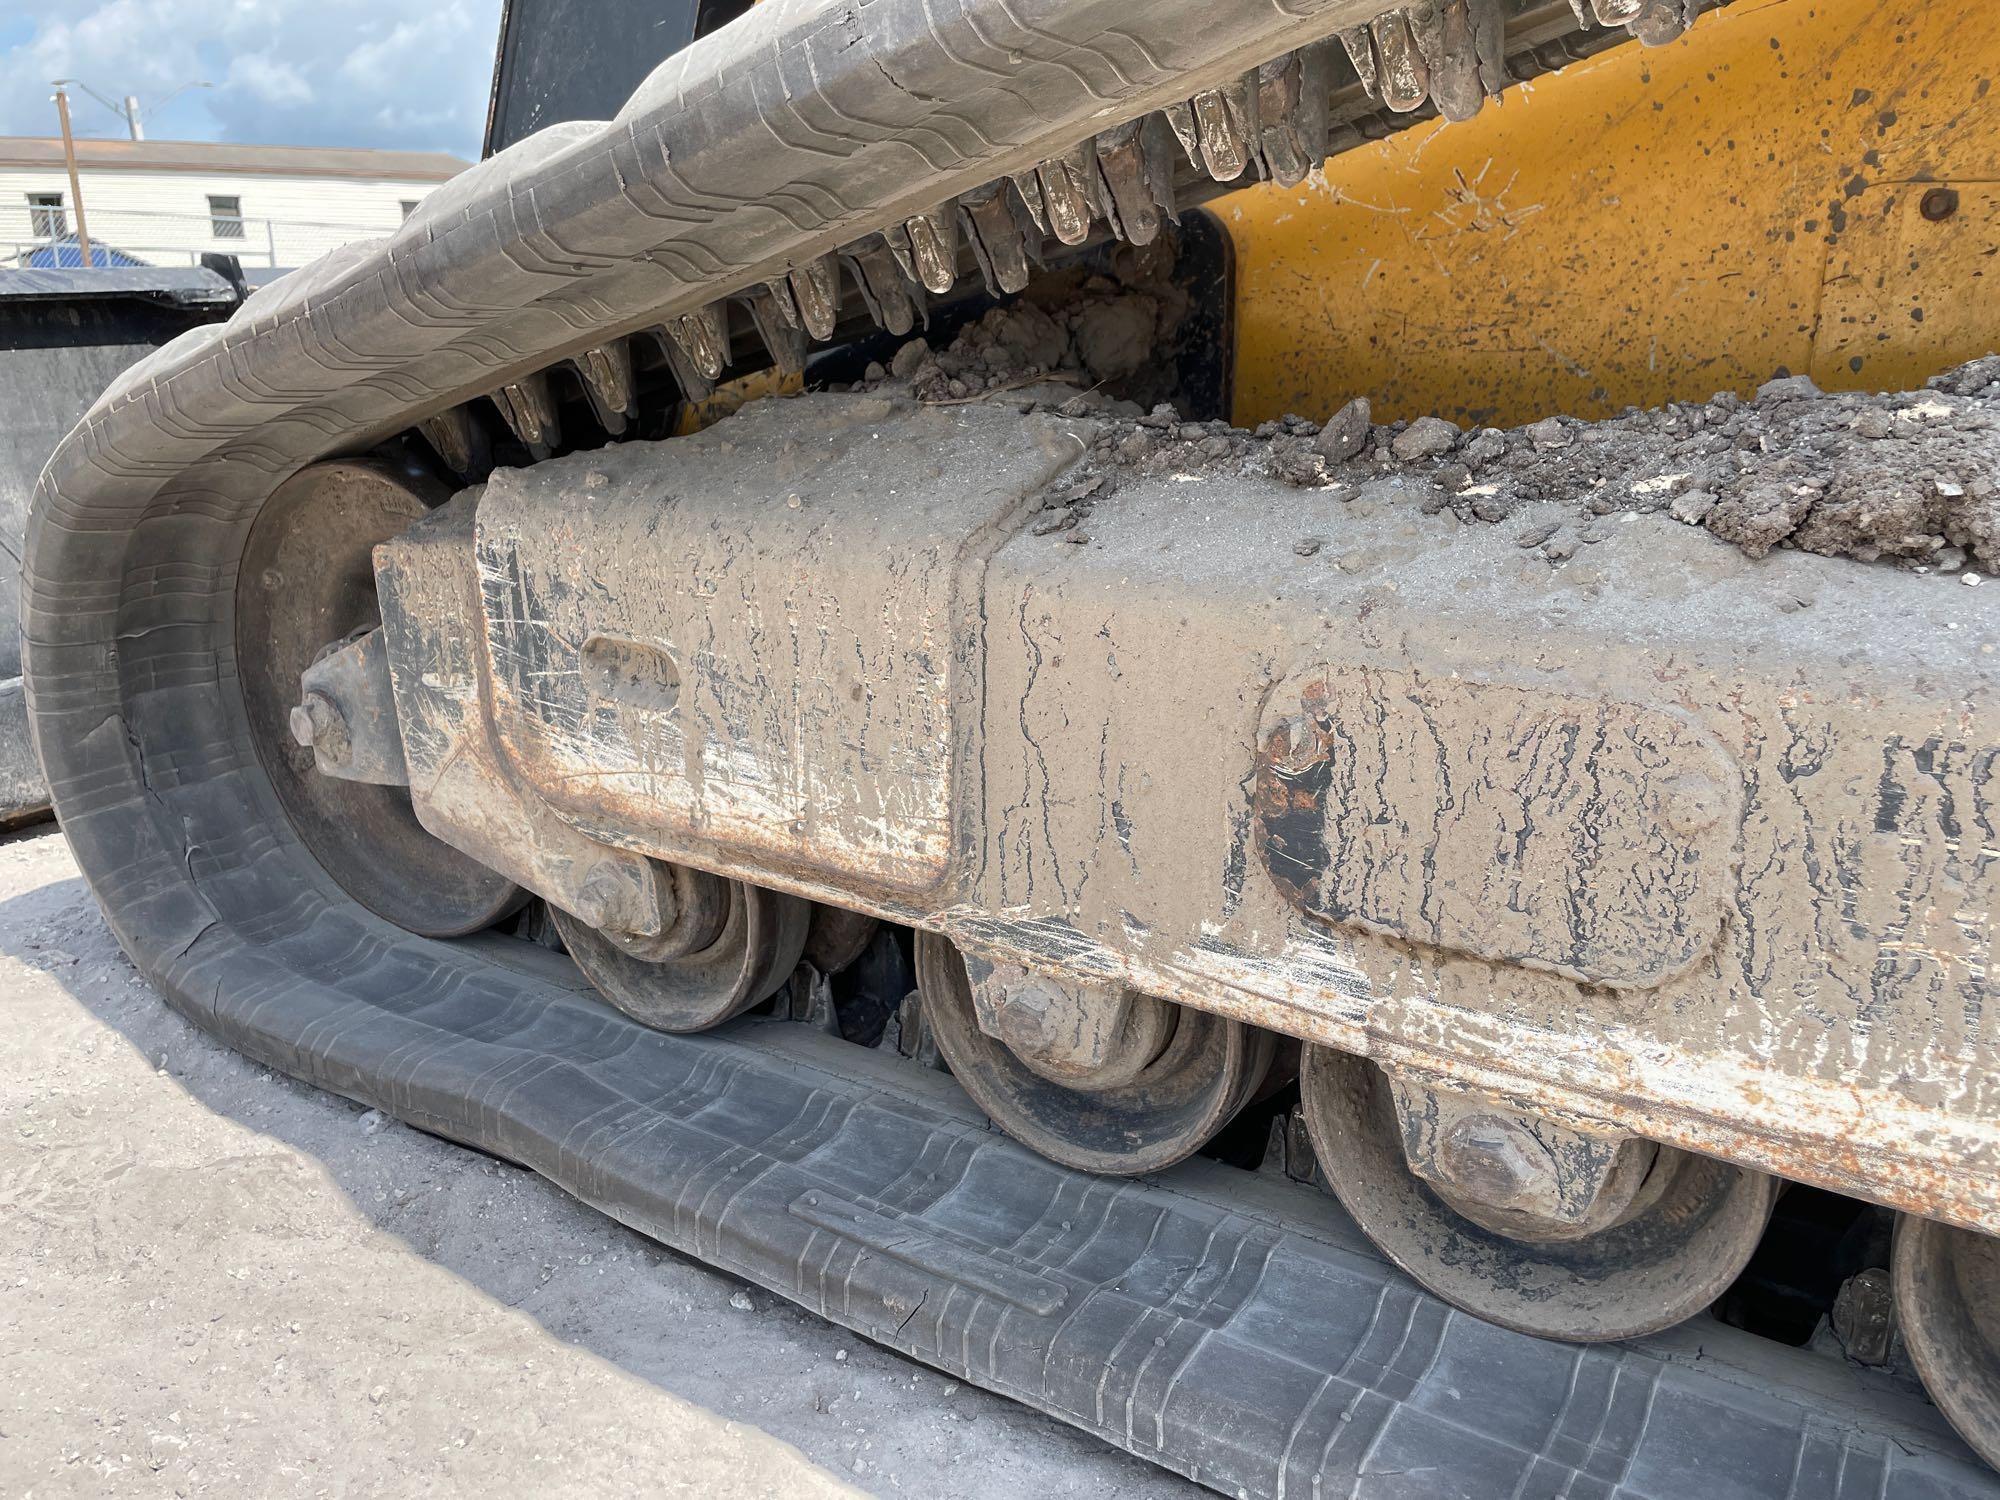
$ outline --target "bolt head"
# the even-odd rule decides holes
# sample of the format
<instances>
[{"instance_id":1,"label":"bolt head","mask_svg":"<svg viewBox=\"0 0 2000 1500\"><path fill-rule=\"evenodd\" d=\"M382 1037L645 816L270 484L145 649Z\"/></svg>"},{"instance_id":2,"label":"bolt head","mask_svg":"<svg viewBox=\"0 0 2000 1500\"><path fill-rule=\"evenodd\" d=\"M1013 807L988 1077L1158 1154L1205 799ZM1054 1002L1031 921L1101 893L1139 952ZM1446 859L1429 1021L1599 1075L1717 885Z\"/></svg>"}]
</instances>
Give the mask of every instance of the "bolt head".
<instances>
[{"instance_id":1,"label":"bolt head","mask_svg":"<svg viewBox=\"0 0 2000 1500\"><path fill-rule=\"evenodd\" d=\"M1927 191L1920 200L1920 211L1924 219L1931 222L1941 222L1952 217L1960 207L1960 196L1956 190L1948 187L1936 187Z\"/></svg>"},{"instance_id":2,"label":"bolt head","mask_svg":"<svg viewBox=\"0 0 2000 1500\"><path fill-rule=\"evenodd\" d=\"M1533 1135L1521 1122L1497 1114L1465 1115L1451 1125L1438 1151L1439 1164L1453 1187L1479 1202L1502 1208L1514 1207L1529 1197L1548 1168L1547 1154Z\"/></svg>"},{"instance_id":3,"label":"bolt head","mask_svg":"<svg viewBox=\"0 0 2000 1500\"><path fill-rule=\"evenodd\" d=\"M1668 826L1684 836L1693 837L1714 828L1722 820L1726 806L1726 795L1723 788L1707 777L1693 774L1671 778L1663 789L1661 815Z\"/></svg>"},{"instance_id":4,"label":"bolt head","mask_svg":"<svg viewBox=\"0 0 2000 1500\"><path fill-rule=\"evenodd\" d=\"M312 748L317 759L330 765L345 761L350 748L347 723L337 703L323 692L316 690L308 693L303 701L291 710L288 723L292 734L299 744Z\"/></svg>"},{"instance_id":5,"label":"bolt head","mask_svg":"<svg viewBox=\"0 0 2000 1500\"><path fill-rule=\"evenodd\" d=\"M631 897L631 881L625 869L615 862L604 860L592 866L575 893L575 914L593 927L602 930L622 928L629 909Z\"/></svg>"}]
</instances>

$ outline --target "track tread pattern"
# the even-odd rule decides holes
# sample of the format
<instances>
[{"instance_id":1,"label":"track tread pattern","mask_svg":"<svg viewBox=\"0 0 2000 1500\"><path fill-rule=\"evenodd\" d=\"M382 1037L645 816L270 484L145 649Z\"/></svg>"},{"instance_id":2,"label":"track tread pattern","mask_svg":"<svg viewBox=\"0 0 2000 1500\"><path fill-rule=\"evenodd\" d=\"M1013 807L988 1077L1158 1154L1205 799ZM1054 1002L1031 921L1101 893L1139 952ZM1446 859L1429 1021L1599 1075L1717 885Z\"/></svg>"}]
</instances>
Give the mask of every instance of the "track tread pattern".
<instances>
[{"instance_id":1,"label":"track tread pattern","mask_svg":"<svg viewBox=\"0 0 2000 1500\"><path fill-rule=\"evenodd\" d=\"M1721 1357L1696 1358L1668 1341L1624 1347L1559 1345L1510 1333L1451 1310L1371 1256L1312 1227L1331 1214L1317 1190L1285 1185L1280 1208L1232 1209L1210 1195L1217 1166L1137 1182L1093 1178L1054 1167L914 1084L836 1075L851 1046L754 1021L695 1038L651 1033L580 992L496 964L467 985L457 951L413 939L360 945L329 957L357 968L340 988L282 980L283 1005L245 997L210 1020L250 1056L533 1168L629 1226L761 1284L877 1341L1035 1406L1231 1495L1662 1496L1968 1498L2000 1493L2000 1484L1949 1438L1807 1405L1728 1362L1751 1338L1716 1328ZM177 969L186 989L233 993L236 961L219 951ZM827 1227L859 1214L894 1225L894 1234L845 1233Z\"/></svg>"}]
</instances>

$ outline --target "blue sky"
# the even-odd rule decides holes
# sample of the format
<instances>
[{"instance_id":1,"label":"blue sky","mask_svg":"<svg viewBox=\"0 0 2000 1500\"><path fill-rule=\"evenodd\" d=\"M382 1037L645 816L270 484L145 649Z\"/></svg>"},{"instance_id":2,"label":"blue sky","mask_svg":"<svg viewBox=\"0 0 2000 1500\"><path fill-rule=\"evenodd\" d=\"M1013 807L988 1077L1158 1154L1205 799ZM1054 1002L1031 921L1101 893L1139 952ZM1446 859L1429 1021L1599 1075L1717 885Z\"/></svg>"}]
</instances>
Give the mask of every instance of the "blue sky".
<instances>
[{"instance_id":1,"label":"blue sky","mask_svg":"<svg viewBox=\"0 0 2000 1500\"><path fill-rule=\"evenodd\" d=\"M49 83L57 77L74 77L113 98L136 92L145 106L190 81L207 80L213 87L183 92L145 119L149 138L445 150L469 159L477 158L490 82L501 0L67 0L28 0L30 15L0 18L0 134L53 135L57 127ZM119 116L73 90L73 116L79 135L115 137L125 133Z\"/></svg>"}]
</instances>

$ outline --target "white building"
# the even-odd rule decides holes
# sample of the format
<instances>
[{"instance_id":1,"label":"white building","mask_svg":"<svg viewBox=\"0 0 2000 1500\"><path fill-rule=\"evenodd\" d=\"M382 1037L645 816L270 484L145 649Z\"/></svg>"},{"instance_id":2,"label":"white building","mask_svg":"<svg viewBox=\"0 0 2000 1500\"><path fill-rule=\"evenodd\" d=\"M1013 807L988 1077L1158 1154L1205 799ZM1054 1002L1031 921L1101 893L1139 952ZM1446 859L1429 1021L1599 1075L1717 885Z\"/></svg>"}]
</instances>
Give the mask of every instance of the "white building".
<instances>
[{"instance_id":1,"label":"white building","mask_svg":"<svg viewBox=\"0 0 2000 1500\"><path fill-rule=\"evenodd\" d=\"M204 252L234 253L248 267L298 267L338 244L390 233L426 194L468 165L444 153L90 139L76 141L85 226L98 264L97 246L146 264L189 265ZM60 139L0 136L0 267L54 263L52 246L68 242L67 264L77 264L76 214Z\"/></svg>"}]
</instances>

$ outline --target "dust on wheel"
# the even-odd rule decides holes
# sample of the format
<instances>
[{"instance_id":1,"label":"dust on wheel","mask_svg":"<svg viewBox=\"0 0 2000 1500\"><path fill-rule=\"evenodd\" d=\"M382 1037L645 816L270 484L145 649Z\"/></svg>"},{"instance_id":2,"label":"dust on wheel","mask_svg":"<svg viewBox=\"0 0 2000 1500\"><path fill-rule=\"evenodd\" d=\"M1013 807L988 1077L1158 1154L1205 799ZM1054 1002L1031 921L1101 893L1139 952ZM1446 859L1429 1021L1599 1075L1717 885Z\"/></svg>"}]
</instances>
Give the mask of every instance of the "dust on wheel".
<instances>
[{"instance_id":1,"label":"dust on wheel","mask_svg":"<svg viewBox=\"0 0 2000 1500\"><path fill-rule=\"evenodd\" d=\"M2000 1466L2000 1238L1905 1214L1897 1222L1892 1263L1894 1302L1904 1339L1927 1393L1963 1438L1986 1462Z\"/></svg>"},{"instance_id":2,"label":"dust on wheel","mask_svg":"<svg viewBox=\"0 0 2000 1500\"><path fill-rule=\"evenodd\" d=\"M572 958L601 995L626 1014L657 1030L679 1033L700 1031L719 1024L768 999L790 978L803 953L812 919L812 904L797 898L680 866L653 866L674 917L666 932L650 940L599 931L566 911L550 908L557 930Z\"/></svg>"},{"instance_id":3,"label":"dust on wheel","mask_svg":"<svg viewBox=\"0 0 2000 1500\"><path fill-rule=\"evenodd\" d=\"M1353 1219L1383 1253L1431 1292L1486 1320L1533 1335L1573 1341L1615 1341L1674 1325L1708 1306L1733 1282L1755 1250L1776 1200L1779 1180L1722 1161L1663 1148L1627 1214L1603 1230L1567 1242L1518 1239L1483 1226L1453 1208L1408 1167L1386 1079L1373 1062L1326 1047L1307 1047L1301 1073L1302 1104L1321 1176Z\"/></svg>"},{"instance_id":4,"label":"dust on wheel","mask_svg":"<svg viewBox=\"0 0 2000 1500\"><path fill-rule=\"evenodd\" d=\"M322 651L380 623L372 556L375 545L398 534L446 497L434 484L376 461L344 460L311 465L277 488L257 513L244 546L235 597L235 649L243 703L256 753L291 824L326 874L364 907L411 932L430 937L455 937L487 927L518 905L524 895L514 883L435 838L418 823L407 789L346 780L316 772L313 750L295 742L287 724L301 693L300 676Z\"/></svg>"},{"instance_id":5,"label":"dust on wheel","mask_svg":"<svg viewBox=\"0 0 2000 1500\"><path fill-rule=\"evenodd\" d=\"M991 1120L1011 1136L1057 1162L1097 1172L1133 1175L1161 1170L1193 1154L1240 1110L1261 1083L1274 1055L1275 1039L1267 1032L1188 1007L1171 1006L1171 1030L1153 1056L1129 1079L1104 1088L1067 1087L1039 1073L1003 1043L980 1029L964 959L948 939L931 931L919 931L916 943L917 976L926 1020L954 1077Z\"/></svg>"}]
</instances>

